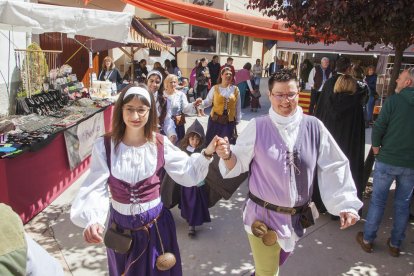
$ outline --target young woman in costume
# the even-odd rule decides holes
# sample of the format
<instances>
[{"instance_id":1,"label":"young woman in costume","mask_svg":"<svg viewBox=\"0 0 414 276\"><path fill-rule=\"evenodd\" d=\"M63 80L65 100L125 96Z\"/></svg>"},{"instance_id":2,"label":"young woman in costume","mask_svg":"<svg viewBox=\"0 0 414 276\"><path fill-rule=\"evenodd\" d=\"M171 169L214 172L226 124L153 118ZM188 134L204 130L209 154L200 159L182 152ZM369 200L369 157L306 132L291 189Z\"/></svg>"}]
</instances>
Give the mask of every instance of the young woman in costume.
<instances>
[{"instance_id":1,"label":"young woman in costume","mask_svg":"<svg viewBox=\"0 0 414 276\"><path fill-rule=\"evenodd\" d=\"M109 275L182 275L181 261L178 247L174 220L169 210L163 206L160 197L160 180L166 171L180 185L192 186L205 179L215 148L216 137L202 153L189 156L176 147L164 136L157 134L157 116L154 99L144 85L138 86L130 85L120 95L115 106L111 133L97 139L93 148L89 174L80 189L71 209L71 219L76 225L85 228L83 235L87 243L100 243L105 239L107 250ZM105 221L109 211L109 218L105 238L103 236Z\"/></svg>"}]
</instances>

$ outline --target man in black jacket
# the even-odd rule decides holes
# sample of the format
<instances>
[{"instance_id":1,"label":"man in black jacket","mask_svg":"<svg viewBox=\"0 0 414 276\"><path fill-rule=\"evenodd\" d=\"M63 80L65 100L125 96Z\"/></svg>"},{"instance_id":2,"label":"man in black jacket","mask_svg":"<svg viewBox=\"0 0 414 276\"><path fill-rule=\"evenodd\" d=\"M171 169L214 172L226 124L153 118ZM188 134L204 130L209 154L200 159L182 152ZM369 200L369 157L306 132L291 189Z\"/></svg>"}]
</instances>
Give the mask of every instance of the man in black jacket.
<instances>
[{"instance_id":1,"label":"man in black jacket","mask_svg":"<svg viewBox=\"0 0 414 276\"><path fill-rule=\"evenodd\" d=\"M220 67L219 58L217 55L214 55L212 59L208 64L209 73L210 73L211 82L211 86L213 86L218 83L217 82L219 75L220 71Z\"/></svg>"}]
</instances>

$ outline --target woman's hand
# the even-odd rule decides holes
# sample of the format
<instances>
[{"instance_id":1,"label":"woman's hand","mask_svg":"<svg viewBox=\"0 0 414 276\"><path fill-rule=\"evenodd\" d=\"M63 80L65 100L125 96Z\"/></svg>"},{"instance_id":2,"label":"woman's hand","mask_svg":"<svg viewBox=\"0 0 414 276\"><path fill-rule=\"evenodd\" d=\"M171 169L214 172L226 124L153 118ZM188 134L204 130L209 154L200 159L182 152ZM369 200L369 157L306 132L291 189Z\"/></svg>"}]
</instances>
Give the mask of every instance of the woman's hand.
<instances>
[{"instance_id":1,"label":"woman's hand","mask_svg":"<svg viewBox=\"0 0 414 276\"><path fill-rule=\"evenodd\" d=\"M200 105L201 103L202 105L202 100L203 102L202 98L197 98L194 103L195 108L196 107Z\"/></svg>"},{"instance_id":2,"label":"woman's hand","mask_svg":"<svg viewBox=\"0 0 414 276\"><path fill-rule=\"evenodd\" d=\"M175 144L177 140L177 136L175 135L171 135L169 138L170 141L174 144Z\"/></svg>"},{"instance_id":3,"label":"woman's hand","mask_svg":"<svg viewBox=\"0 0 414 276\"><path fill-rule=\"evenodd\" d=\"M216 135L212 140L209 145L208 145L204 151L204 152L206 155L210 155L215 154L213 153L217 150L216 149L217 140L221 138Z\"/></svg>"},{"instance_id":4,"label":"woman's hand","mask_svg":"<svg viewBox=\"0 0 414 276\"><path fill-rule=\"evenodd\" d=\"M229 141L227 137L221 138L219 136L216 145L216 149L215 149L217 154L220 158L225 159L229 157L230 151L230 145Z\"/></svg>"},{"instance_id":5,"label":"woman's hand","mask_svg":"<svg viewBox=\"0 0 414 276\"><path fill-rule=\"evenodd\" d=\"M83 234L84 238L84 240L88 243L99 243L103 242L103 238L102 238L104 230L102 226L101 225L96 223L91 225L85 229Z\"/></svg>"}]
</instances>

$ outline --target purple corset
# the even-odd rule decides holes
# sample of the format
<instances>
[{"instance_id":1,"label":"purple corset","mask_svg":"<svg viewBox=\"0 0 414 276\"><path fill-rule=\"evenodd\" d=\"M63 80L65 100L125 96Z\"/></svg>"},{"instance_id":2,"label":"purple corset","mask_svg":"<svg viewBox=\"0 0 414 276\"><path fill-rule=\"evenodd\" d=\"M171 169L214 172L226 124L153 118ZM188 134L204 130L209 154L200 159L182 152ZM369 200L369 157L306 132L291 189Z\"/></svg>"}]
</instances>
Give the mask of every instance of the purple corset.
<instances>
[{"instance_id":1,"label":"purple corset","mask_svg":"<svg viewBox=\"0 0 414 276\"><path fill-rule=\"evenodd\" d=\"M108 179L108 183L112 197L116 201L125 204L142 203L152 201L160 196L160 185L165 172L164 167L165 162L164 157L164 149L163 136L159 134L156 134L157 154L157 166L154 174L148 178L138 182L134 185L118 179L113 176L111 170L111 137L105 135L104 140L108 167L110 171L110 175Z\"/></svg>"}]
</instances>

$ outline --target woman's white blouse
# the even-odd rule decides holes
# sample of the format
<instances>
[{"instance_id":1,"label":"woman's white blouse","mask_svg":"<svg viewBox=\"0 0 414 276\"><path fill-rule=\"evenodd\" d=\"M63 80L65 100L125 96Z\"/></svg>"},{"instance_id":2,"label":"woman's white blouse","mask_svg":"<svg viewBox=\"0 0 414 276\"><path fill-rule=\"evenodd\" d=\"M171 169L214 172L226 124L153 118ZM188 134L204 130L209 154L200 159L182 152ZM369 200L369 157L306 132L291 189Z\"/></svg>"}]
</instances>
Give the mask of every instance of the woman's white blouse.
<instances>
[{"instance_id":1,"label":"woman's white blouse","mask_svg":"<svg viewBox=\"0 0 414 276\"><path fill-rule=\"evenodd\" d=\"M86 227L97 222L103 226L106 220L109 208L109 194L107 180L110 174L107 164L105 147L103 137L99 137L95 143L92 152L90 167L90 172L80 188L79 192L72 205L71 212L71 219L73 223L81 227ZM157 162L157 148L155 143L148 142L142 146L137 147L128 146L122 143L119 144L117 151L115 151L113 143L111 148L111 170L114 177L128 183L134 184L151 176L155 173ZM207 160L204 156L199 153L195 153L189 156L171 143L168 138L163 136L164 142L164 154L165 164L164 168L174 181L184 186L194 186L206 177L211 160ZM131 215L131 209L135 209L134 214L148 210L158 203L159 198L147 204L137 204L133 205L116 202L111 198L114 208L118 211L126 215Z\"/></svg>"},{"instance_id":2,"label":"woman's white blouse","mask_svg":"<svg viewBox=\"0 0 414 276\"><path fill-rule=\"evenodd\" d=\"M210 90L206 97L202 102L202 108L206 108L211 106L213 102L215 86L213 86ZM226 88L224 88L219 85L218 84L220 94L224 97L228 98L233 94L236 87L237 86L231 85ZM241 120L241 104L240 93L237 98L236 109L236 122L240 122Z\"/></svg>"},{"instance_id":3,"label":"woman's white blouse","mask_svg":"<svg viewBox=\"0 0 414 276\"><path fill-rule=\"evenodd\" d=\"M189 103L188 104L187 96L181 91L176 90L172 95L168 95L167 98L167 113L173 115L179 115L180 113L191 114L195 114L195 109L193 104Z\"/></svg>"},{"instance_id":4,"label":"woman's white blouse","mask_svg":"<svg viewBox=\"0 0 414 276\"><path fill-rule=\"evenodd\" d=\"M168 108L168 102L167 104L167 112L166 116L164 120L163 130L167 137L175 136L178 134L176 134L174 121L172 120L170 111ZM157 117L159 118L162 112L160 104L158 100L158 92L155 92L154 95L156 103Z\"/></svg>"}]
</instances>

